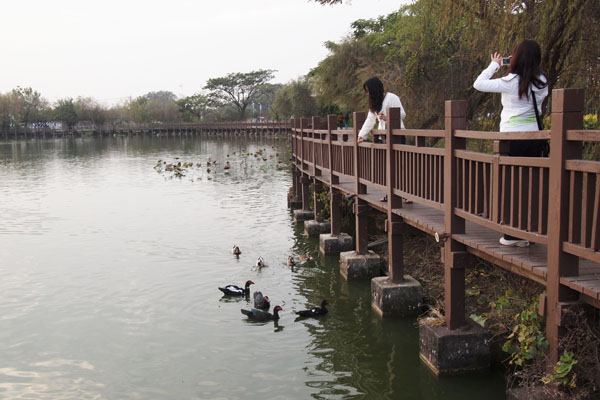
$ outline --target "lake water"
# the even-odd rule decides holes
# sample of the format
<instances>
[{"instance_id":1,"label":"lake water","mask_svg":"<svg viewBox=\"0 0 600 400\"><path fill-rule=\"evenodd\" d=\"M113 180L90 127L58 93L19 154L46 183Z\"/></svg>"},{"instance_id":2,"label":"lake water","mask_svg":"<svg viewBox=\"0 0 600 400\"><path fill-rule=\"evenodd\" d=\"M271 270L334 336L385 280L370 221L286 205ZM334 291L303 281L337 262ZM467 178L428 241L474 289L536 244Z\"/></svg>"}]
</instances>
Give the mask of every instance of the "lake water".
<instances>
[{"instance_id":1,"label":"lake water","mask_svg":"<svg viewBox=\"0 0 600 400\"><path fill-rule=\"evenodd\" d=\"M504 399L504 381L499 373L466 377L437 378L418 360L418 332L414 320L381 320L370 308L370 282L348 283L340 277L338 257L319 257L318 240L305 238L301 228L294 225L285 199L292 181L289 168L278 168L277 159L288 159L287 141L257 141L187 138L111 137L49 140L0 141L0 398L16 399ZM229 284L242 285L248 279L254 280L253 290L260 290L284 309L278 323L252 323L239 310L252 307L248 300L223 298L217 287ZM330 301L330 314L319 320L295 321L293 311L318 304L324 297ZM153 168L159 160L201 163L202 167L189 167L181 179ZM287 256L308 254L313 258L292 271L286 264ZM258 256L262 256L269 266L258 271L253 267ZM235 243L243 250L239 259L230 254ZM219 163L208 173L205 166L209 157ZM233 167L227 173L222 166L228 159ZM260 158L244 155L262 150Z\"/></svg>"}]
</instances>

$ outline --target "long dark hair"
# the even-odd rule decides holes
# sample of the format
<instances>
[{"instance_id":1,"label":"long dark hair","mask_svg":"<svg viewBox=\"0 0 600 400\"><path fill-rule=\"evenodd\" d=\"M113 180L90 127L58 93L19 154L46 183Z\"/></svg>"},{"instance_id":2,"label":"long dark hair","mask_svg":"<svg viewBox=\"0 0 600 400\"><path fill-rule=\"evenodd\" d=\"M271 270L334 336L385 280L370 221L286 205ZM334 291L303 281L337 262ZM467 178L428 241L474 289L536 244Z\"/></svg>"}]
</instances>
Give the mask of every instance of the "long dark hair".
<instances>
[{"instance_id":1,"label":"long dark hair","mask_svg":"<svg viewBox=\"0 0 600 400\"><path fill-rule=\"evenodd\" d=\"M378 77L373 77L364 82L363 86L364 90L368 93L368 107L370 111L374 113L378 113L381 111L385 93L383 84Z\"/></svg>"},{"instance_id":2,"label":"long dark hair","mask_svg":"<svg viewBox=\"0 0 600 400\"><path fill-rule=\"evenodd\" d=\"M529 100L529 88L532 83L539 89L547 86L547 83L541 80L540 76L545 75L541 69L540 65L541 61L541 49L539 45L535 40L526 39L515 45L513 49L510 66L508 72L518 74L520 79L518 93L520 99L524 94Z\"/></svg>"}]
</instances>

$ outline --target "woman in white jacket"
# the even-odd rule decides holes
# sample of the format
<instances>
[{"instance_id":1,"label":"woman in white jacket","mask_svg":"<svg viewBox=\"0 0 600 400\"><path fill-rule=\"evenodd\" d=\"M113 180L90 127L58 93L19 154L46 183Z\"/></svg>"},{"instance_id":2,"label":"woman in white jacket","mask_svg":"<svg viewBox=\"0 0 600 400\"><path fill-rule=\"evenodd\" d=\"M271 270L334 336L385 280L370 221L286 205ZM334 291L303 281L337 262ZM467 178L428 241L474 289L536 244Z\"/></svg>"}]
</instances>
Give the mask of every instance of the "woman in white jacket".
<instances>
[{"instance_id":1,"label":"woman in white jacket","mask_svg":"<svg viewBox=\"0 0 600 400\"><path fill-rule=\"evenodd\" d=\"M377 120L379 121L379 129L385 129L387 117L387 108L399 107L401 110L401 128L404 129L404 125L403 121L406 115L399 97L392 93L384 91L383 84L377 76L369 79L363 84L363 88L368 95L368 104L369 112L365 122L359 132L357 140L359 143L365 140L368 135L374 127Z\"/></svg>"},{"instance_id":2,"label":"woman in white jacket","mask_svg":"<svg viewBox=\"0 0 600 400\"><path fill-rule=\"evenodd\" d=\"M496 79L492 79L493 74L498 71L502 65L502 58L498 52L491 55L491 63L477 78L473 85L475 89L485 92L501 93L502 110L501 115L500 132L536 131L540 129L534 107L534 100L538 110L538 115L541 114L541 105L548 93L547 79L540 68L541 56L541 50L539 45L536 41L526 39L516 45L513 50L507 75ZM509 156L535 157L543 156L546 141L532 140L510 140ZM516 246L525 247L529 245L528 241L519 239L505 234L500 240L500 244L508 246Z\"/></svg>"}]
</instances>

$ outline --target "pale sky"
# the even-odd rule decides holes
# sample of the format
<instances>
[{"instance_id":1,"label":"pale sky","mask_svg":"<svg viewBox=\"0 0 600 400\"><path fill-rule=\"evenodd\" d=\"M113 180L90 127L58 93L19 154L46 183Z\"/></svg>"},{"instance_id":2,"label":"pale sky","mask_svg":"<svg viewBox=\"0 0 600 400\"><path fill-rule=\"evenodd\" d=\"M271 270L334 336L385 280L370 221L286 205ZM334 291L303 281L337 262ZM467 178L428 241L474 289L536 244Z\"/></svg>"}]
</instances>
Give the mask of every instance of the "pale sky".
<instances>
[{"instance_id":1,"label":"pale sky","mask_svg":"<svg viewBox=\"0 0 600 400\"><path fill-rule=\"evenodd\" d=\"M308 73L328 53L323 44L327 40L338 42L350 32L350 23L358 19L370 19L396 11L409 0L358 0L334 6L323 6L307 0L91 0L20 0L3 2L0 29L0 53L3 57L0 72L0 92L7 92L17 86L34 88L51 102L64 97L90 96L108 106L152 91L168 90L181 97L199 92L208 79L225 75L231 72L247 72L258 69L278 69L274 83L284 83Z\"/></svg>"}]
</instances>

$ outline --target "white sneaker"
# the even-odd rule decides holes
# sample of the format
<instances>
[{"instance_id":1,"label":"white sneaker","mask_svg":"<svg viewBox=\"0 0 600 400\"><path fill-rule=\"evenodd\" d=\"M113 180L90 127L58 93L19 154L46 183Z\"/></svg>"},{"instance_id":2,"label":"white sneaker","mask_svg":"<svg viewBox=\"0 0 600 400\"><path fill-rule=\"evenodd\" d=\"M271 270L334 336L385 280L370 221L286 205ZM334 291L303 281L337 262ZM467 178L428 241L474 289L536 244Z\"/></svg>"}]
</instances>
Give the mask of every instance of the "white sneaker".
<instances>
[{"instance_id":1,"label":"white sneaker","mask_svg":"<svg viewBox=\"0 0 600 400\"><path fill-rule=\"evenodd\" d=\"M522 240L518 239L512 240L506 239L502 237L498 240L500 244L505 246L522 247L528 247L530 244L530 242L526 240Z\"/></svg>"}]
</instances>

